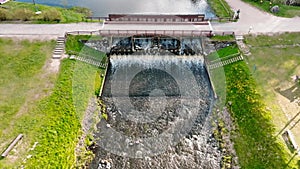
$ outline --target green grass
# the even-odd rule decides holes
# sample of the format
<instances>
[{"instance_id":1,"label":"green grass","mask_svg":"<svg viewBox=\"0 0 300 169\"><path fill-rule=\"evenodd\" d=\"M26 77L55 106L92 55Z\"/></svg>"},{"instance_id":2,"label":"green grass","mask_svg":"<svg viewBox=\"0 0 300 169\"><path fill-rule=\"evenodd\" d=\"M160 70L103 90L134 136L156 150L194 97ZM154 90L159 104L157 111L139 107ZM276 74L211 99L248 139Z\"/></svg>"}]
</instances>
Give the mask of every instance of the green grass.
<instances>
[{"instance_id":1,"label":"green grass","mask_svg":"<svg viewBox=\"0 0 300 169\"><path fill-rule=\"evenodd\" d=\"M107 58L105 53L101 52L86 46L81 42L79 41L84 40L100 40L103 38L100 36L82 35L68 35L66 43L66 53L70 55L79 55L84 57L85 55L89 56L93 56L94 59L100 61L104 64L107 62Z\"/></svg>"},{"instance_id":2,"label":"green grass","mask_svg":"<svg viewBox=\"0 0 300 169\"><path fill-rule=\"evenodd\" d=\"M210 78L214 86L215 91L218 97L219 103L221 105L223 104L224 106L226 99L226 89L223 87L226 86L226 80L225 73L223 67L218 67L220 68L217 68L210 70ZM233 44L233 45L220 49L217 51L210 54L206 57L207 61L211 62L214 61L221 61L225 59L226 61L226 57L231 56L236 56L236 54L239 54L239 50L236 44Z\"/></svg>"},{"instance_id":3,"label":"green grass","mask_svg":"<svg viewBox=\"0 0 300 169\"><path fill-rule=\"evenodd\" d=\"M212 41L235 41L235 37L232 35L216 35L210 38Z\"/></svg>"},{"instance_id":4,"label":"green grass","mask_svg":"<svg viewBox=\"0 0 300 169\"><path fill-rule=\"evenodd\" d=\"M299 33L288 33L274 36L259 36L255 37L251 36L247 36L245 40L250 47L252 55L248 59L248 65L258 86L259 91L267 105L272 112L272 121L275 126L277 132L279 132L285 125L288 121L288 117L292 117L299 111L295 109L290 101L291 98L300 97L300 90L295 90L282 94L276 90L279 88L281 90L292 88L292 86L300 88L300 86L294 83L291 79L291 75L299 75L300 71L300 59L299 55L300 51L299 47L293 45L296 44L300 44ZM300 127L299 123L292 131L298 144L300 143ZM256 69L253 69L255 65ZM287 152L288 150L286 146Z\"/></svg>"},{"instance_id":5,"label":"green grass","mask_svg":"<svg viewBox=\"0 0 300 169\"><path fill-rule=\"evenodd\" d=\"M27 167L32 168L35 166L43 166L43 168L59 167L66 168L74 167L76 162L74 154L76 144L77 144L80 133L81 126L80 125L90 97L98 93L102 82L102 77L99 75L104 73L106 69L99 69L93 66L80 62L65 60L62 65L61 69L62 71L59 77L53 94L43 102L41 102L42 107L38 109L48 115L50 120L44 126L40 132L40 136L38 140L41 144L34 153L34 155L26 165ZM89 38L85 36L80 36L78 37L68 38L66 43L67 45L67 50L82 52L87 51L89 55L100 57L106 61L104 54L98 55L100 53L89 48L84 47L77 39Z\"/></svg>"},{"instance_id":6,"label":"green grass","mask_svg":"<svg viewBox=\"0 0 300 169\"><path fill-rule=\"evenodd\" d=\"M67 59L62 61L58 77L44 67L46 60L50 58L55 45L55 41L47 42L14 41L7 39L0 39L0 62L2 66L0 68L0 93L0 116L2 119L0 125L0 150L3 151L14 138L20 133L24 134L24 138L16 147L16 152L11 152L8 157L0 160L0 168L14 168L23 164L28 168L70 168L76 165L75 148L81 135L81 122L89 100L93 96L101 84L98 80L103 81L99 74L103 74L105 70L80 62ZM34 151L29 151L35 141L39 143ZM29 155L33 156L24 163L22 161Z\"/></svg>"},{"instance_id":7,"label":"green grass","mask_svg":"<svg viewBox=\"0 0 300 169\"><path fill-rule=\"evenodd\" d=\"M273 36L262 35L258 36L248 36L245 40L245 42L253 47L271 47L275 45L290 45L299 44L300 42L300 40L299 33L282 33L284 34L280 34Z\"/></svg>"},{"instance_id":8,"label":"green grass","mask_svg":"<svg viewBox=\"0 0 300 169\"><path fill-rule=\"evenodd\" d=\"M224 58L230 56L232 56L236 54L239 54L239 50L236 44L234 44L229 46L228 46L208 55L207 57L209 61L214 61L212 60Z\"/></svg>"},{"instance_id":9,"label":"green grass","mask_svg":"<svg viewBox=\"0 0 300 169\"><path fill-rule=\"evenodd\" d=\"M239 161L242 168L260 168L264 169L283 168L298 168L297 160L300 160L297 157L287 165L292 156L280 137L274 137L278 132L287 122L286 118L281 112L281 116L277 111L282 111L276 102L274 95L274 86L269 85L270 83L276 86L290 80L290 76L296 72L300 72L300 68L297 63L300 63L300 59L298 55L300 48L293 45L300 43L299 33L282 34L274 37L264 36L251 36L246 38L246 42L251 45L252 56L247 60L248 64L242 61L231 64L224 67L211 70L211 78L214 83L215 89L220 101L219 104L224 105L224 103L232 102L231 113L237 126L237 130L233 133L234 137L232 138ZM227 47L217 51L219 57L225 57L239 50L234 47ZM253 65L256 65L257 70L253 70ZM214 56L209 59L216 59Z\"/></svg>"},{"instance_id":10,"label":"green grass","mask_svg":"<svg viewBox=\"0 0 300 169\"><path fill-rule=\"evenodd\" d=\"M75 54L84 53L94 55L96 55L100 53L95 50L84 46L84 44L79 41L82 40L100 40L103 38L100 36L82 35L69 35L67 36L66 49L66 53L71 54Z\"/></svg>"},{"instance_id":11,"label":"green grass","mask_svg":"<svg viewBox=\"0 0 300 169\"><path fill-rule=\"evenodd\" d=\"M273 15L285 17L292 18L290 17L300 16L300 7L294 6L290 6L284 5L280 3L273 3L272 6L278 5L280 9L278 13L277 14L273 14L272 12ZM263 3L262 3L258 0L257 1L249 0L242 0L260 9L269 13L272 13L270 11L271 6L270 5L270 1L264 0L263 1Z\"/></svg>"},{"instance_id":12,"label":"green grass","mask_svg":"<svg viewBox=\"0 0 300 169\"><path fill-rule=\"evenodd\" d=\"M217 52L220 58L221 56L221 58L225 57L235 54L239 53L239 50L236 44L229 46L219 50Z\"/></svg>"},{"instance_id":13,"label":"green grass","mask_svg":"<svg viewBox=\"0 0 300 169\"><path fill-rule=\"evenodd\" d=\"M225 0L208 0L208 4L210 5L212 9L215 13L217 17L222 18L232 18L233 14L233 12L230 7Z\"/></svg>"},{"instance_id":14,"label":"green grass","mask_svg":"<svg viewBox=\"0 0 300 169\"><path fill-rule=\"evenodd\" d=\"M108 60L105 54L106 53L101 52L85 46L84 45L82 42L79 41L84 40L101 40L102 38L101 36L81 35L68 35L66 43L66 53L70 55L80 55L84 57L84 55L93 56L94 56L95 60L99 60L100 61L104 64L106 64ZM102 75L105 75L105 69L100 69L98 72L99 76L96 77L95 90L95 95L99 95L101 89L100 89L103 82L103 78L99 77Z\"/></svg>"},{"instance_id":15,"label":"green grass","mask_svg":"<svg viewBox=\"0 0 300 169\"><path fill-rule=\"evenodd\" d=\"M81 128L81 121L89 100L94 93L94 82L97 68L83 63L77 63L71 60L63 60L61 67L61 72L59 76L53 93L47 98L43 100L38 104L38 108L35 110L37 114L43 114L45 115L44 119L47 119L41 127L39 131L40 134L33 140L39 142L39 144L34 152L32 153L33 157L28 160L25 166L29 168L36 168L37 166L40 168L55 168L59 167L64 168L70 168L75 165L75 148L77 144L80 130Z\"/></svg>"},{"instance_id":16,"label":"green grass","mask_svg":"<svg viewBox=\"0 0 300 169\"><path fill-rule=\"evenodd\" d=\"M74 7L69 9L58 7L48 6L44 5L36 4L36 7L43 13L39 15L35 14L36 10L35 6L31 3L27 3L11 1L3 5L5 8L0 9L0 20L13 21L17 20L28 21L35 23L64 23L79 22L83 21L82 17L89 16L91 13L89 9L78 7Z\"/></svg>"},{"instance_id":17,"label":"green grass","mask_svg":"<svg viewBox=\"0 0 300 169\"><path fill-rule=\"evenodd\" d=\"M2 152L6 147L17 135L21 133L25 134L22 145L19 146L19 152L10 154L13 156L23 155L30 141L37 133L38 126L33 127L41 117L38 115L34 116L30 111L35 105L38 99L40 99L48 95L55 78L54 73L46 73L43 67L48 59L50 58L55 45L55 41L41 42L17 41L10 39L5 39L1 38L0 41L0 106L0 116L1 120L0 127L0 151ZM0 168L5 168L2 166L11 166L12 161L5 159L0 161Z\"/></svg>"},{"instance_id":18,"label":"green grass","mask_svg":"<svg viewBox=\"0 0 300 169\"><path fill-rule=\"evenodd\" d=\"M236 62L238 63L225 66L227 95L227 101L232 101L231 111L238 128L234 138L233 139L237 155L238 155L240 164L242 168L261 169L287 168L291 168L292 166L287 167L286 164L290 157L288 153L285 150L283 146L274 135L275 135L275 129L272 120L271 111L266 110L266 106L260 94L258 93L256 84L250 73L247 65L243 62Z\"/></svg>"}]
</instances>

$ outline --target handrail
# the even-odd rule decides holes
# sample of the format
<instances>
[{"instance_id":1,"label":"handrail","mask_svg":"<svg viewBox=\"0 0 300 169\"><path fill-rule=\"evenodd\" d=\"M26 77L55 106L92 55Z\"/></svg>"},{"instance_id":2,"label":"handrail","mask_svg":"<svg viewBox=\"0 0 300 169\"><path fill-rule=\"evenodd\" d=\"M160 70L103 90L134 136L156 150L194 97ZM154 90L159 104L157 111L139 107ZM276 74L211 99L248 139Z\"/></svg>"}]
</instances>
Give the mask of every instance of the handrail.
<instances>
[{"instance_id":1,"label":"handrail","mask_svg":"<svg viewBox=\"0 0 300 169\"><path fill-rule=\"evenodd\" d=\"M206 18L206 21L219 21L219 22L223 21L227 21L231 22L232 21L236 21L236 19L234 19L231 17L218 17L216 18Z\"/></svg>"},{"instance_id":2,"label":"handrail","mask_svg":"<svg viewBox=\"0 0 300 169\"><path fill-rule=\"evenodd\" d=\"M219 58L208 62L212 63L210 64L224 60L227 60L235 57L240 55L242 53L238 52L233 54L232 54L225 57Z\"/></svg>"},{"instance_id":3,"label":"handrail","mask_svg":"<svg viewBox=\"0 0 300 169\"><path fill-rule=\"evenodd\" d=\"M207 30L99 30L97 31L77 31L67 32L65 33L65 37L68 35L92 35L111 36L131 36L140 34L143 35L158 35L177 36L193 36L191 37L198 36L204 36L223 35L221 36L228 35L233 35L236 33L232 31L222 31L222 32Z\"/></svg>"}]
</instances>

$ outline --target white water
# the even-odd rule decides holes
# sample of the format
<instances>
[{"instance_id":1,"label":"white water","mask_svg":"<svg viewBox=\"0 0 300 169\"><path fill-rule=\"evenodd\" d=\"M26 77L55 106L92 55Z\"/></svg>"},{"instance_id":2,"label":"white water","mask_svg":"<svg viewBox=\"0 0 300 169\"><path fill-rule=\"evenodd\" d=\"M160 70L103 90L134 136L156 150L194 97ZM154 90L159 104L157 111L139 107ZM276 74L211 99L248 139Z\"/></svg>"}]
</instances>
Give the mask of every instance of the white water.
<instances>
[{"instance_id":1,"label":"white water","mask_svg":"<svg viewBox=\"0 0 300 169\"><path fill-rule=\"evenodd\" d=\"M113 67L116 67L126 65L129 67L135 64L138 64L145 68L150 68L159 65L161 66L166 65L175 64L179 65L180 64L188 64L186 65L196 64L200 66L203 66L204 61L204 57L201 55L188 56L182 55L173 55L169 54L171 55L114 55L110 56L110 60Z\"/></svg>"}]
</instances>

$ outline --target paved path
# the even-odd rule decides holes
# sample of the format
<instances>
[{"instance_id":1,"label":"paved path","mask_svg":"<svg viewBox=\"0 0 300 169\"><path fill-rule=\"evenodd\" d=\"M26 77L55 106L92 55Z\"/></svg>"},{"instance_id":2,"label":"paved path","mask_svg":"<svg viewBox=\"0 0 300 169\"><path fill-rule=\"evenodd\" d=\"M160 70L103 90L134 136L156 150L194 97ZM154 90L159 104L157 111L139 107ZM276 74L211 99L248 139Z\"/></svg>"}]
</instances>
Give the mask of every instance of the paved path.
<instances>
[{"instance_id":1,"label":"paved path","mask_svg":"<svg viewBox=\"0 0 300 169\"><path fill-rule=\"evenodd\" d=\"M0 24L0 37L14 37L25 38L34 39L38 38L45 39L55 39L59 36L64 36L65 32L70 31L91 31L98 30L101 28L102 24L98 23L74 23L70 24Z\"/></svg>"},{"instance_id":2,"label":"paved path","mask_svg":"<svg viewBox=\"0 0 300 169\"><path fill-rule=\"evenodd\" d=\"M269 33L274 32L272 33L281 32L300 32L300 17L290 18L285 18L274 16L268 13L262 11L240 0L226 0L233 10L237 10L240 9L240 18L238 22L228 23L212 23L214 31L234 31L238 34L247 34L251 25L252 29L253 28L250 32L251 33Z\"/></svg>"},{"instance_id":3,"label":"paved path","mask_svg":"<svg viewBox=\"0 0 300 169\"><path fill-rule=\"evenodd\" d=\"M63 36L65 32L70 31L93 31L101 29L110 29L114 30L119 29L129 29L160 30L208 30L212 28L210 26L178 25L147 25L113 24L102 25L101 23L74 23L72 24L0 24L0 37L14 37L34 39L36 38L43 39L55 39L59 36ZM300 17L291 18L287 18L277 17L265 12L261 11L254 7L250 5L239 0L226 0L229 5L235 10L240 9L240 18L238 22L226 23L212 23L213 30L222 32L223 31L234 31L238 34L248 34L250 26L253 28L249 33L257 33L296 32L300 32Z\"/></svg>"}]
</instances>

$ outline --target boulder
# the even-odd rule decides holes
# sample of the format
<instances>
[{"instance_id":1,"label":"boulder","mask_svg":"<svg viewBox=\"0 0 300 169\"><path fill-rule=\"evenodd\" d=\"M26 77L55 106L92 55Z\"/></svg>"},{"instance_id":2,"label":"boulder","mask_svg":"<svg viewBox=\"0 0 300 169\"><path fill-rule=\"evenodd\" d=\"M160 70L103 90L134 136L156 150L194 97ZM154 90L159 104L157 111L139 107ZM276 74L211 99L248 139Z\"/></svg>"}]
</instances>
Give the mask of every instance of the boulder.
<instances>
[{"instance_id":1,"label":"boulder","mask_svg":"<svg viewBox=\"0 0 300 169\"><path fill-rule=\"evenodd\" d=\"M274 6L269 10L273 13L278 13L279 11L279 7L280 6L276 5Z\"/></svg>"}]
</instances>

